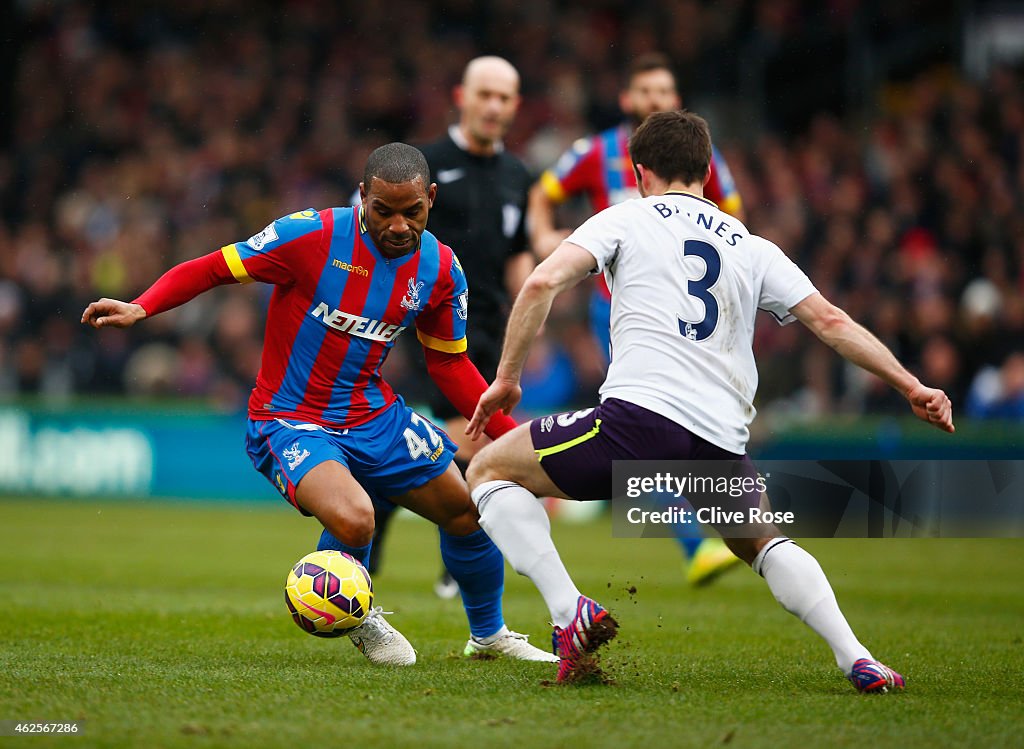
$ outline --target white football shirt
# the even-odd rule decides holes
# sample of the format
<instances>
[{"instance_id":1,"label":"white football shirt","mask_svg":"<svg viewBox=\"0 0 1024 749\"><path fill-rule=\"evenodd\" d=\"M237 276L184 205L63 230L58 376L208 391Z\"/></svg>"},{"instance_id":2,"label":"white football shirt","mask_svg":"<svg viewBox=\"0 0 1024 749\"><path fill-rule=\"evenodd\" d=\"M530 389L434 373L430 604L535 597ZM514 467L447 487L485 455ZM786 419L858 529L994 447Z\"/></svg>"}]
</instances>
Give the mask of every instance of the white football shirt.
<instances>
[{"instance_id":1,"label":"white football shirt","mask_svg":"<svg viewBox=\"0 0 1024 749\"><path fill-rule=\"evenodd\" d=\"M736 454L745 453L758 378L752 347L756 310L768 310L781 325L795 320L788 310L817 291L806 275L772 242L749 233L741 221L719 210L713 203L690 193L673 193L628 201L608 208L586 221L567 240L592 253L612 292L610 333L612 358L600 399L617 398L662 414L719 447Z\"/></svg>"}]
</instances>

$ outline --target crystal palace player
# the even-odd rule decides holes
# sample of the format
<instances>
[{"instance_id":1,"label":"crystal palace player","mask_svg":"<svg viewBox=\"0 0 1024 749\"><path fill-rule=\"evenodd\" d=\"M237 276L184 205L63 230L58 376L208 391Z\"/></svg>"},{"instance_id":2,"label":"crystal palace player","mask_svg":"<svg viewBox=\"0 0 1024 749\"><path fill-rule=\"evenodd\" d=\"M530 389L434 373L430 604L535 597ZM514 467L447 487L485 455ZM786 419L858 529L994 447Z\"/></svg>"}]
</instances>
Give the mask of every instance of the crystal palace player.
<instances>
[{"instance_id":1,"label":"crystal palace player","mask_svg":"<svg viewBox=\"0 0 1024 749\"><path fill-rule=\"evenodd\" d=\"M817 292L807 276L772 243L749 233L743 225L702 197L712 146L705 121L694 114L679 111L652 114L631 138L630 148L644 198L609 208L581 225L527 280L511 313L497 378L481 399L469 429L475 435L499 409L510 411L520 398L519 380L528 350L557 293L602 270L612 285L612 339L616 351L596 409L533 420L482 449L471 464L468 476L482 524L517 571L530 577L547 602L555 625L554 642L561 657L559 681L572 674L582 654L614 636L616 626L602 607L576 590L551 541L549 521L535 494L587 499L609 497L614 460L733 460L750 467L745 451L758 378L751 343L757 308L771 312L781 324L799 320L846 359L885 380L908 400L915 415L946 432L954 431L950 400L941 390L926 387L907 371L881 342ZM777 600L827 641L840 667L860 692L903 688L903 678L876 660L855 636L839 608L829 582L813 557L769 525L751 528L757 537L729 538L729 547L763 577Z\"/></svg>"},{"instance_id":2,"label":"crystal palace player","mask_svg":"<svg viewBox=\"0 0 1024 749\"><path fill-rule=\"evenodd\" d=\"M624 89L620 94L620 107L628 119L617 126L578 141L559 159L554 168L545 172L531 190L529 202L531 239L535 253L543 259L552 253L569 231L555 229L556 206L574 195L586 195L594 213L640 195L627 148L629 136L651 113L678 109L681 104L670 62L663 54L652 53L636 58L629 68ZM685 555L689 560L687 578L694 585L705 584L739 562L718 538L702 539L698 525L675 527ZM703 194L722 210L743 221L742 204L731 175L721 154L712 146L711 172ZM591 329L607 362L610 352L610 293L603 279L598 277L593 285L589 313Z\"/></svg>"},{"instance_id":3,"label":"crystal palace player","mask_svg":"<svg viewBox=\"0 0 1024 749\"><path fill-rule=\"evenodd\" d=\"M96 327L127 327L144 318L174 308L216 285L260 281L275 285L268 312L262 363L249 403L248 453L255 467L303 514L315 516L341 543L341 548L366 563L373 532L373 509L368 492L383 496L435 522L440 527L442 559L460 586L475 649L526 660L551 661L555 659L506 628L502 618L503 558L479 526L464 480L452 462L454 446L446 434L408 408L381 377L380 369L397 336L413 325L425 349L428 374L467 417L486 384L466 355L467 284L455 254L424 229L436 191L422 153L410 146L394 142L373 151L366 164L359 207L300 211L275 221L255 236L171 269L131 304L104 298L87 306L81 321ZM373 663L412 665L416 653L405 637L387 623L378 608L349 637ZM490 420L486 433L495 438L516 425L506 416Z\"/></svg>"},{"instance_id":4,"label":"crystal palace player","mask_svg":"<svg viewBox=\"0 0 1024 749\"><path fill-rule=\"evenodd\" d=\"M532 179L525 165L504 147L503 139L513 122L519 103L520 77L515 67L501 57L485 56L472 59L466 66L461 81L452 94L460 117L442 139L420 147L439 186L438 198L431 209L429 228L457 249L470 287L467 353L486 379L493 377L498 363L509 298L514 296L534 265L525 233L527 196ZM430 409L459 447L455 460L463 471L480 443L467 440L463 434L467 422L436 387L429 395ZM375 534L370 557L370 574L378 569L394 505L375 498ZM435 592L444 599L458 596L458 587L445 569L435 585ZM325 531L319 548L334 548L334 544Z\"/></svg>"}]
</instances>

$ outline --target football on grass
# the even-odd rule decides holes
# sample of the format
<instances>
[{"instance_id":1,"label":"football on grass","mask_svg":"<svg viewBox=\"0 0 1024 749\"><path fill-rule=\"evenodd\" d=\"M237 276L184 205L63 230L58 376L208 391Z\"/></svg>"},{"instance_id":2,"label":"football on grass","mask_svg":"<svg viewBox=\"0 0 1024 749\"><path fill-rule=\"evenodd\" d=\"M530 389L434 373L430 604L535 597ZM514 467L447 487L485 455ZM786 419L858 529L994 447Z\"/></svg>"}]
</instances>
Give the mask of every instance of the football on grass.
<instances>
[{"instance_id":1,"label":"football on grass","mask_svg":"<svg viewBox=\"0 0 1024 749\"><path fill-rule=\"evenodd\" d=\"M285 589L285 600L294 622L307 633L322 637L337 637L345 634L361 624L369 613L373 599L372 583L368 572L356 559L344 552L326 550L310 553L297 562L289 573Z\"/></svg>"}]
</instances>

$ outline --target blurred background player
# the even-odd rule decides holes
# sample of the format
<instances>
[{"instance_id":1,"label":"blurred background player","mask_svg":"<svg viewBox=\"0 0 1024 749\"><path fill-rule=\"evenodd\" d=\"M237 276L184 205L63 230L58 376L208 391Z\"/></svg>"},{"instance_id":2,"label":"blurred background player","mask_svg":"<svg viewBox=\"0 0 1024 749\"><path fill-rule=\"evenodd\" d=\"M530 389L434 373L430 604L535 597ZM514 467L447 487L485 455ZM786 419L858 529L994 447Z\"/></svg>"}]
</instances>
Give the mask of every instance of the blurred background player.
<instances>
[{"instance_id":1,"label":"blurred background player","mask_svg":"<svg viewBox=\"0 0 1024 749\"><path fill-rule=\"evenodd\" d=\"M509 304L534 266L526 235L525 218L531 175L523 163L504 148L503 139L513 122L520 100L520 76L508 60L494 56L481 56L470 61L452 95L460 117L443 138L421 147L439 191L430 213L430 231L456 248L469 285L468 355L486 379L494 378ZM437 388L431 388L430 407L435 417L444 421L445 429L459 447L454 461L463 471L482 444L464 438L466 420ZM391 503L375 499L376 525L369 563L371 575L379 568L385 534L396 507ZM441 598L451 598L458 594L458 585L444 568L434 588ZM334 548L326 530L320 548Z\"/></svg>"},{"instance_id":2,"label":"blurred background player","mask_svg":"<svg viewBox=\"0 0 1024 749\"><path fill-rule=\"evenodd\" d=\"M652 113L679 109L681 101L669 59L661 53L651 53L636 58L629 67L624 87L619 96L619 106L628 119L614 127L578 141L561 156L553 168L543 173L529 194L530 236L535 253L542 259L551 254L570 231L556 226L556 208L571 197L581 195L587 198L592 214L640 195L628 150L628 140L637 127ZM698 524L688 524L674 527L688 563L687 580L694 585L706 584L739 561L719 538L702 538ZM722 210L744 221L741 199L723 156L712 146L711 175L703 193ZM610 292L602 276L593 282L589 308L590 327L607 366L610 356Z\"/></svg>"},{"instance_id":3,"label":"blurred background player","mask_svg":"<svg viewBox=\"0 0 1024 749\"><path fill-rule=\"evenodd\" d=\"M481 398L469 428L476 435L495 413L512 411L521 396L521 375L528 352L556 297L597 271L605 273L613 288L613 339L617 348L596 408L541 418L512 430L476 455L468 474L481 523L516 571L530 578L544 597L554 622L553 643L561 658L558 681L572 680L585 655L615 636L617 624L597 602L579 593L550 539L550 523L536 495L596 500L610 496L615 460L705 460L738 463L747 477L757 474L746 451L758 379L752 341L758 309L769 311L782 326L798 320L845 359L882 379L906 400L916 417L948 433L954 432L951 401L942 390L924 386L876 337L824 297L777 245L754 234L701 196L709 171L711 141L706 121L690 112L654 113L633 135L629 144L644 198L614 206L583 223L528 279L511 312L497 377ZM860 693L904 688L904 678L876 660L853 633L817 560L771 525L752 521L726 531L729 547L763 577L776 600L828 643L841 670ZM744 498L743 517L767 501L757 489Z\"/></svg>"},{"instance_id":4,"label":"blurred background player","mask_svg":"<svg viewBox=\"0 0 1024 749\"><path fill-rule=\"evenodd\" d=\"M179 306L217 285L258 281L273 285L260 370L249 403L247 451L255 468L302 514L314 516L332 535L333 546L366 564L375 525L371 496L382 496L434 522L440 529L442 558L458 581L471 633L466 649L540 662L553 659L504 626L501 606L505 562L481 529L464 480L452 463L456 446L404 403L379 373L399 334L411 326L425 349L426 371L448 397L468 415L486 384L465 353L466 280L454 252L424 229L436 192L423 154L404 143L390 143L375 150L366 161L360 207L299 211L277 220L247 240L175 266L132 303L103 298L86 307L81 321L95 328L124 327ZM417 660L410 642L384 619L378 606L348 637L372 663L409 666ZM487 426L494 437L516 425L504 415Z\"/></svg>"}]
</instances>

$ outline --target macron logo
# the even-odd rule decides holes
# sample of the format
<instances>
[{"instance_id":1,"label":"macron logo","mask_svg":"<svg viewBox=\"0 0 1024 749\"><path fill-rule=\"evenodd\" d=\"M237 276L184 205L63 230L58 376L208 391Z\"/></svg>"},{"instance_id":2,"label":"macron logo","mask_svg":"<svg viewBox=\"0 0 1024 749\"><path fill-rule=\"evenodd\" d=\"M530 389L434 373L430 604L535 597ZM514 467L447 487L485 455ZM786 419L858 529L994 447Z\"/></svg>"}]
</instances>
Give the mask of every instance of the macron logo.
<instances>
[{"instance_id":1,"label":"macron logo","mask_svg":"<svg viewBox=\"0 0 1024 749\"><path fill-rule=\"evenodd\" d=\"M311 313L313 317L319 319L328 326L340 331L363 338L387 343L392 341L400 335L404 327L375 320L337 310L331 310L326 303L321 302Z\"/></svg>"},{"instance_id":2,"label":"macron logo","mask_svg":"<svg viewBox=\"0 0 1024 749\"><path fill-rule=\"evenodd\" d=\"M332 259L332 266L339 269L365 277L369 277L369 272L364 266L356 266L346 262L341 261L337 259Z\"/></svg>"}]
</instances>

